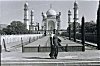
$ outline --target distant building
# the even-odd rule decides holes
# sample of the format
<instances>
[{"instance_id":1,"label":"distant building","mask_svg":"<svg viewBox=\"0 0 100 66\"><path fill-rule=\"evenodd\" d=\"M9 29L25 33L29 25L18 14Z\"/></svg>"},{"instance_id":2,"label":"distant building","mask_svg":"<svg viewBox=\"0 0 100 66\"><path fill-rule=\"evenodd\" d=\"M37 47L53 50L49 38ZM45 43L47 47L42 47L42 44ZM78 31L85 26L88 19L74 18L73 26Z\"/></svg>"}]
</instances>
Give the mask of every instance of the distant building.
<instances>
[{"instance_id":1,"label":"distant building","mask_svg":"<svg viewBox=\"0 0 100 66\"><path fill-rule=\"evenodd\" d=\"M7 24L0 24L0 30L2 30L2 29L7 27Z\"/></svg>"},{"instance_id":2,"label":"distant building","mask_svg":"<svg viewBox=\"0 0 100 66\"><path fill-rule=\"evenodd\" d=\"M55 10L51 9L53 8L51 6L50 9L45 13L42 12L42 18L43 16L42 25L42 29L47 31L47 33L51 33L51 32L53 29L60 30L60 23L61 21L60 20L61 12L60 12L57 14Z\"/></svg>"},{"instance_id":3,"label":"distant building","mask_svg":"<svg viewBox=\"0 0 100 66\"><path fill-rule=\"evenodd\" d=\"M29 10L27 1L24 5L24 24L26 25L26 29L27 29L31 32L29 33L33 32L31 33L37 33L37 32L39 29L39 23L35 23L34 20L34 10L31 10L31 16L30 14L31 18L29 20ZM30 21L32 22L29 22Z\"/></svg>"}]
</instances>

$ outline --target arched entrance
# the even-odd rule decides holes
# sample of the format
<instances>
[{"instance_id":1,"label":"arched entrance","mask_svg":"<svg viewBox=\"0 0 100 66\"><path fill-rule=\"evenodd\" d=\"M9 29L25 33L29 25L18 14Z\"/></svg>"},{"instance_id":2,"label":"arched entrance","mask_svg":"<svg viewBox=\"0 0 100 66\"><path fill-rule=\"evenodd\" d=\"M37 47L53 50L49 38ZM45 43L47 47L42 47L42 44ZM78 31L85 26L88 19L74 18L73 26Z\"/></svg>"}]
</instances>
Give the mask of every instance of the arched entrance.
<instances>
[{"instance_id":1,"label":"arched entrance","mask_svg":"<svg viewBox=\"0 0 100 66\"><path fill-rule=\"evenodd\" d=\"M53 29L55 29L55 22L51 20L49 21L48 22L48 28L49 32L48 30L49 33L53 33Z\"/></svg>"},{"instance_id":2,"label":"arched entrance","mask_svg":"<svg viewBox=\"0 0 100 66\"><path fill-rule=\"evenodd\" d=\"M53 22L52 20L48 22L48 30L51 30L55 29L55 25L54 20Z\"/></svg>"}]
</instances>

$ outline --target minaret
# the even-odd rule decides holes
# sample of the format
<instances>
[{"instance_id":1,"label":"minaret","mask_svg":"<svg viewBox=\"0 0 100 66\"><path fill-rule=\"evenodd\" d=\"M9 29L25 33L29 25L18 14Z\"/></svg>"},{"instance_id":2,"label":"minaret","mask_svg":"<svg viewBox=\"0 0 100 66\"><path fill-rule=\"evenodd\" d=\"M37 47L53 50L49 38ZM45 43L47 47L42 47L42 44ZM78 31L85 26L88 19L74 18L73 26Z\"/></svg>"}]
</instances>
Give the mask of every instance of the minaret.
<instances>
[{"instance_id":1,"label":"minaret","mask_svg":"<svg viewBox=\"0 0 100 66\"><path fill-rule=\"evenodd\" d=\"M35 11L31 10L31 16L30 14L31 18L31 23L29 24L33 25L34 23L34 17L33 12Z\"/></svg>"},{"instance_id":2,"label":"minaret","mask_svg":"<svg viewBox=\"0 0 100 66\"><path fill-rule=\"evenodd\" d=\"M68 18L69 30L69 40L71 40L71 14L72 16L70 9L68 12Z\"/></svg>"},{"instance_id":3,"label":"minaret","mask_svg":"<svg viewBox=\"0 0 100 66\"><path fill-rule=\"evenodd\" d=\"M76 42L76 22L78 22L78 5L75 0L74 5L74 9L73 7L74 11L74 22L73 26L74 38L74 42Z\"/></svg>"},{"instance_id":4,"label":"minaret","mask_svg":"<svg viewBox=\"0 0 100 66\"><path fill-rule=\"evenodd\" d=\"M28 4L27 1L24 5L24 24L25 24L27 29L29 30L29 23L28 10Z\"/></svg>"},{"instance_id":5,"label":"minaret","mask_svg":"<svg viewBox=\"0 0 100 66\"><path fill-rule=\"evenodd\" d=\"M33 10L31 10L31 16L30 14L31 18L31 21L29 26L29 30L35 30L33 26L34 22L34 19Z\"/></svg>"},{"instance_id":6,"label":"minaret","mask_svg":"<svg viewBox=\"0 0 100 66\"><path fill-rule=\"evenodd\" d=\"M59 12L59 13L56 17L58 23L57 24L57 30L60 30L60 26L61 28L60 24L61 20L60 21L61 12Z\"/></svg>"}]
</instances>

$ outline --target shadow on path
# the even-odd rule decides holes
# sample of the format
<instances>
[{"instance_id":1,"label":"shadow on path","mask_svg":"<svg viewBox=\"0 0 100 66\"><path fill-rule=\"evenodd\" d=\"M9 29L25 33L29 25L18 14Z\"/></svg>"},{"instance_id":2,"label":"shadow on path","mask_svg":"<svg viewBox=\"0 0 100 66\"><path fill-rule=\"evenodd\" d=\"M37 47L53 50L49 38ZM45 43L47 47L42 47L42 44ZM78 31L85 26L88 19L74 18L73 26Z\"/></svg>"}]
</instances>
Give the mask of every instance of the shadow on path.
<instances>
[{"instance_id":1,"label":"shadow on path","mask_svg":"<svg viewBox=\"0 0 100 66\"><path fill-rule=\"evenodd\" d=\"M22 58L31 59L50 59L52 58L47 58L35 57L24 57Z\"/></svg>"}]
</instances>

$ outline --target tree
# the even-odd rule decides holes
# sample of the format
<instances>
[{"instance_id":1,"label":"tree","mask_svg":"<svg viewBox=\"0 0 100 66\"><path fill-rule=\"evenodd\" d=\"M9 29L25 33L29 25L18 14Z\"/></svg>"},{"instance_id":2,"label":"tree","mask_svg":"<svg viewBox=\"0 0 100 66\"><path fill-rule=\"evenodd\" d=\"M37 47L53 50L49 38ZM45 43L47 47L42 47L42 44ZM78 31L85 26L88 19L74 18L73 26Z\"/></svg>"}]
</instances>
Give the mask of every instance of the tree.
<instances>
[{"instance_id":1,"label":"tree","mask_svg":"<svg viewBox=\"0 0 100 66\"><path fill-rule=\"evenodd\" d=\"M76 22L76 32L79 32L80 27L80 23ZM73 24L75 23L71 23L71 34L73 31ZM69 26L67 29L67 32L69 32Z\"/></svg>"},{"instance_id":2,"label":"tree","mask_svg":"<svg viewBox=\"0 0 100 66\"><path fill-rule=\"evenodd\" d=\"M2 30L0 30L0 34L4 34L6 33Z\"/></svg>"},{"instance_id":3,"label":"tree","mask_svg":"<svg viewBox=\"0 0 100 66\"><path fill-rule=\"evenodd\" d=\"M82 51L85 51L85 31L84 27L85 29L84 25L85 19L83 15L82 19L82 23L81 30L81 37L83 48L82 46Z\"/></svg>"},{"instance_id":4,"label":"tree","mask_svg":"<svg viewBox=\"0 0 100 66\"><path fill-rule=\"evenodd\" d=\"M94 21L89 21L91 22L86 22L85 25L85 32L88 33L94 33L96 29L96 25Z\"/></svg>"},{"instance_id":5,"label":"tree","mask_svg":"<svg viewBox=\"0 0 100 66\"><path fill-rule=\"evenodd\" d=\"M23 22L17 21L12 21L10 25L8 25L6 29L5 27L3 30L6 34L24 34L28 33L28 31L25 27L25 24L21 23Z\"/></svg>"},{"instance_id":6,"label":"tree","mask_svg":"<svg viewBox=\"0 0 100 66\"><path fill-rule=\"evenodd\" d=\"M99 0L99 5L97 13L97 47L99 51L100 49L100 2Z\"/></svg>"}]
</instances>

